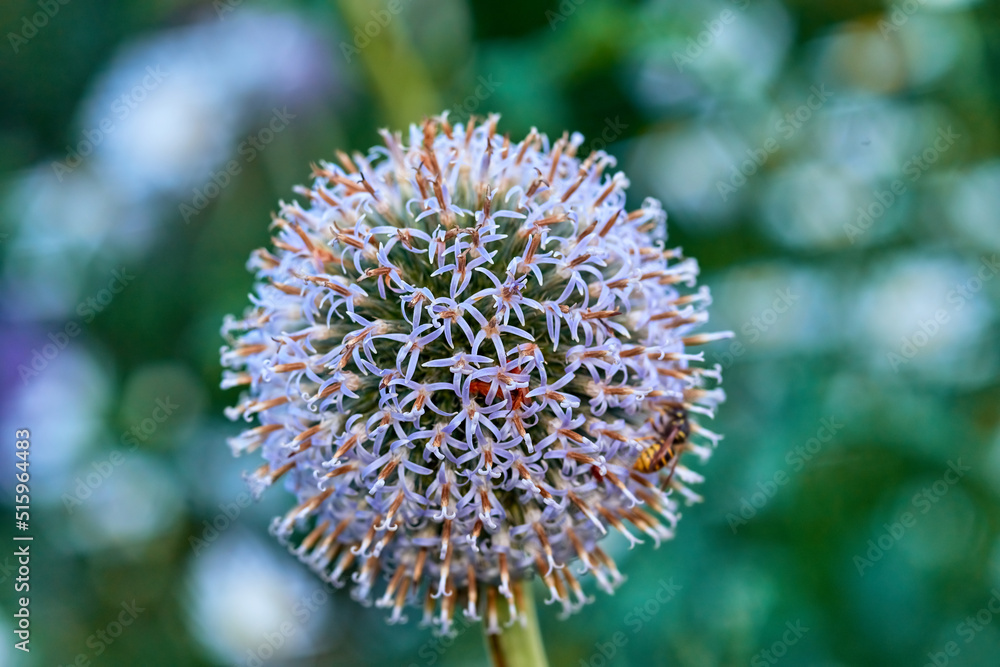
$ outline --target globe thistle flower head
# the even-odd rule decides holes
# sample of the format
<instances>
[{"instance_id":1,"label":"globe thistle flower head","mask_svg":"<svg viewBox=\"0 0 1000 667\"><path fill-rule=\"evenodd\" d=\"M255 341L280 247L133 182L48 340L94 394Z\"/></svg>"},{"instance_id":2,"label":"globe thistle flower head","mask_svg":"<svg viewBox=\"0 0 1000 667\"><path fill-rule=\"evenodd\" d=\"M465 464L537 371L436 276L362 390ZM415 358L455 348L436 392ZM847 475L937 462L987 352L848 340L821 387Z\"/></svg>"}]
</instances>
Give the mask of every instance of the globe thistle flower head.
<instances>
[{"instance_id":1,"label":"globe thistle flower head","mask_svg":"<svg viewBox=\"0 0 1000 667\"><path fill-rule=\"evenodd\" d=\"M236 455L260 450L266 462L247 477L255 494L282 479L299 501L271 530L323 578L338 586L351 579L356 599L390 609L390 622L403 621L406 605L423 606L425 620L448 632L457 609L498 632L498 605L507 604L512 621L521 614L521 582L538 574L567 614L590 600L576 574L588 571L610 593L624 578L598 543L613 530L634 544L672 539L682 503L700 499L690 487L702 478L685 464L707 458L720 437L697 423L723 399L718 366L709 370L690 348L726 335L693 333L707 320L708 290L695 288L698 264L663 244L666 213L653 198L630 212L626 206L627 179L601 150L579 158L580 134L551 141L534 129L519 144L497 133L498 116L452 126L445 115L409 128L408 137L383 131L384 146L314 166L312 187L296 189L303 202L283 203L273 222L273 250L257 250L248 264L259 280L244 319L226 318L223 387L244 386L244 398L227 414L256 424L229 442Z\"/></svg>"}]
</instances>

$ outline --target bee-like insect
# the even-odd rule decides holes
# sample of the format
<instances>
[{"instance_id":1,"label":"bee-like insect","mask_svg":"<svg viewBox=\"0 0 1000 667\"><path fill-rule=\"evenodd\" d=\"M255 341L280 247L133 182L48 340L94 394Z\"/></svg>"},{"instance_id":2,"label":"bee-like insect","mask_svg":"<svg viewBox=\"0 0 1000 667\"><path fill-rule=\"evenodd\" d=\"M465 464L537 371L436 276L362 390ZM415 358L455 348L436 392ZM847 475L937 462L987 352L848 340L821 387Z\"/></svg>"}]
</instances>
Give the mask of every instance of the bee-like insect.
<instances>
[{"instance_id":1,"label":"bee-like insect","mask_svg":"<svg viewBox=\"0 0 1000 667\"><path fill-rule=\"evenodd\" d=\"M510 405L510 411L521 408L524 405L531 406L532 400L526 396L529 390L523 387L519 387L511 390ZM490 383L479 380L473 380L470 384L470 396L476 396L485 397L489 394L490 388ZM513 373L517 374L521 373L520 367L513 368Z\"/></svg>"},{"instance_id":2,"label":"bee-like insect","mask_svg":"<svg viewBox=\"0 0 1000 667\"><path fill-rule=\"evenodd\" d=\"M652 473L660 470L669 464L675 466L679 458L679 454L690 435L691 427L687 412L682 406L669 409L666 413L666 422L659 432L655 442L641 452L634 465L635 470L642 473Z\"/></svg>"}]
</instances>

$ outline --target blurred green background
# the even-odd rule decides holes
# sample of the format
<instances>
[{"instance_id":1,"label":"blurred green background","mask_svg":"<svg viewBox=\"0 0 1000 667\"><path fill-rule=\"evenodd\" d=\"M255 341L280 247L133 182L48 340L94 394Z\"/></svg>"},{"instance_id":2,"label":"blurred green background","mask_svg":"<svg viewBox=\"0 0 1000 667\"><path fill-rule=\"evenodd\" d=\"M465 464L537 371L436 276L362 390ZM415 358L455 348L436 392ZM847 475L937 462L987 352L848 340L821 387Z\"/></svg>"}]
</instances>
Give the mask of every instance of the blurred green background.
<instances>
[{"instance_id":1,"label":"blurred green background","mask_svg":"<svg viewBox=\"0 0 1000 667\"><path fill-rule=\"evenodd\" d=\"M550 136L580 130L587 150L607 149L631 179L632 207L651 195L665 202L671 242L699 260L714 297L712 329L731 328L737 337L709 346L706 357L724 366L728 398L712 427L726 436L705 472L704 503L687 509L676 540L657 550L610 545L629 582L564 622L551 606L539 609L552 665L1000 665L1000 397L997 311L1000 295L1000 3L963 0L808 2L800 0L483 2L440 0L254 2L250 0L114 2L6 0L0 9L0 320L3 543L13 544L14 430L31 428L32 652L14 651L14 547L0 548L0 665L479 665L486 659L478 626L440 640L415 624L387 627L383 610L361 608L343 591L329 592L266 535L269 518L289 505L284 490L271 490L260 504L247 503L240 474L255 462L232 459L223 439L239 430L221 415L236 394L218 389L222 315L243 311L252 280L243 263L268 237L269 212L309 177L309 162L377 144L377 127L397 128L448 108L453 121L496 110L515 141L535 126Z\"/></svg>"}]
</instances>

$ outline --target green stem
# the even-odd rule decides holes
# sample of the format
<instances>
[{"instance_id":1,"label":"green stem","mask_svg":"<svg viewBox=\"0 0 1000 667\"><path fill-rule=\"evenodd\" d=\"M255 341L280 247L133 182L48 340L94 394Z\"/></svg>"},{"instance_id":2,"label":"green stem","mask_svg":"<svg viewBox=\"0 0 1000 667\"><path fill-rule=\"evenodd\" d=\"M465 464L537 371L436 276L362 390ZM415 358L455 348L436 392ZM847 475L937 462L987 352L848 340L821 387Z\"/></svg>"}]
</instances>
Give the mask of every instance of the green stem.
<instances>
[{"instance_id":1,"label":"green stem","mask_svg":"<svg viewBox=\"0 0 1000 667\"><path fill-rule=\"evenodd\" d=\"M371 86L378 98L388 121L394 129L404 129L422 116L440 113L441 107L429 73L411 44L403 24L413 17L398 18L406 14L390 14L385 8L387 3L374 0L335 0L346 25L350 27L351 39L341 43L347 50L348 62L358 61L368 70ZM381 26L372 14L380 11L387 22L374 36L363 33L369 25ZM360 48L354 40L359 34L366 40ZM414 8L405 11L413 12Z\"/></svg>"},{"instance_id":2,"label":"green stem","mask_svg":"<svg viewBox=\"0 0 1000 667\"><path fill-rule=\"evenodd\" d=\"M499 634L485 634L487 648L493 667L548 667L541 636L530 582L517 582L514 592L525 621L524 625L516 621L508 626L504 627L509 621L509 614L506 603L498 605L498 614L502 629Z\"/></svg>"}]
</instances>

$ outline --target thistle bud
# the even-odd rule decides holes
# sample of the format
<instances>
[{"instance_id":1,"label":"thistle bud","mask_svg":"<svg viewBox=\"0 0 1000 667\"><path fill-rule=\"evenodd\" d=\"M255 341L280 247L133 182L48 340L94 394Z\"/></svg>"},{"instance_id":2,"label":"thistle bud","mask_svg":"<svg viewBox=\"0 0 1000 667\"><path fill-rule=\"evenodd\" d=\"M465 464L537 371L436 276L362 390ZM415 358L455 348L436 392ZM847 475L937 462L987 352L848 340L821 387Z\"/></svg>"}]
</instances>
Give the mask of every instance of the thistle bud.
<instances>
[{"instance_id":1,"label":"thistle bud","mask_svg":"<svg viewBox=\"0 0 1000 667\"><path fill-rule=\"evenodd\" d=\"M447 631L457 610L496 629L497 605L506 604L518 618L520 582L538 574L567 614L589 600L568 564L577 560L609 592L624 578L599 543L610 531L622 532L632 545L673 538L680 502L699 499L690 487L702 478L685 464L706 459L720 438L699 424L723 398L718 368L709 369L691 348L720 336L693 332L707 321L708 290L695 288L698 263L664 244L666 215L659 202L650 198L631 211L626 204L627 179L601 150L577 158L578 141L565 135L553 143L534 129L518 144L497 133L498 116L452 126L444 115L409 128L408 137L383 131L384 146L313 165L313 184L274 215L272 248L253 253L248 265L258 279L244 318L228 318L223 327L225 387L241 386L245 396L226 414L254 425L229 443L236 454L259 451L265 462L247 477L255 494L280 481L298 498L295 506L274 521L273 532L324 579L336 585L352 582L356 599L389 609L389 622L403 621L406 606L423 607L425 620Z\"/></svg>"}]
</instances>

